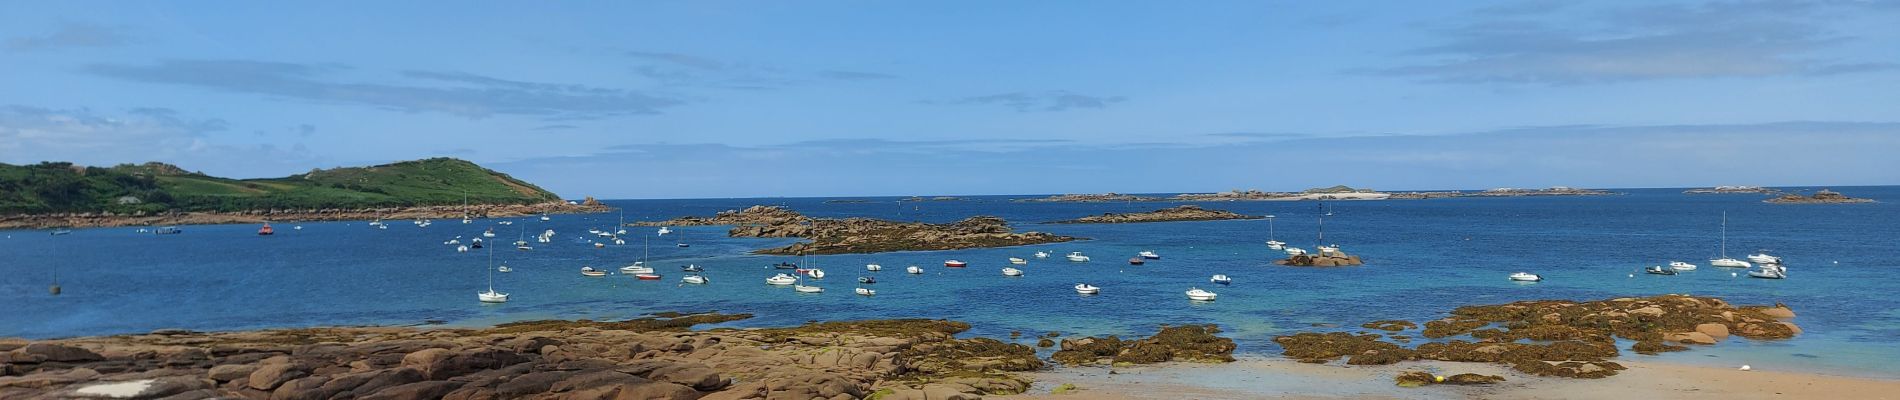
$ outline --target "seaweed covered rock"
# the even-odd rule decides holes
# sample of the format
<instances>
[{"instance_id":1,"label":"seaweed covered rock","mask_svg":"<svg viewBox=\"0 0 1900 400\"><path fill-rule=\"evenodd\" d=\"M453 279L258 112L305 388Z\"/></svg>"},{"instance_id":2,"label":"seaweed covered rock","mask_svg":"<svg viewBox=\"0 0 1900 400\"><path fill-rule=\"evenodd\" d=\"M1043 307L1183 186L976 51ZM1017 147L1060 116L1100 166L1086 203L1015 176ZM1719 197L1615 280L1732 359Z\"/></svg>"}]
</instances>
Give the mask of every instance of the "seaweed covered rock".
<instances>
[{"instance_id":1,"label":"seaweed covered rock","mask_svg":"<svg viewBox=\"0 0 1900 400\"><path fill-rule=\"evenodd\" d=\"M1369 329L1375 329L1395 332L1410 329L1417 328L1418 325L1410 321L1398 320L1383 320L1365 323L1360 326Z\"/></svg>"},{"instance_id":2,"label":"seaweed covered rock","mask_svg":"<svg viewBox=\"0 0 1900 400\"><path fill-rule=\"evenodd\" d=\"M1355 335L1343 332L1331 333L1303 333L1287 336L1280 336L1272 339L1283 347L1283 355L1307 363L1323 363L1349 356L1348 365L1386 365L1416 358L1415 352L1391 343L1380 341L1378 334Z\"/></svg>"},{"instance_id":3,"label":"seaweed covered rock","mask_svg":"<svg viewBox=\"0 0 1900 400\"><path fill-rule=\"evenodd\" d=\"M1464 373L1447 376L1437 376L1427 372L1417 371L1408 371L1398 375L1394 378L1397 385L1403 387L1418 387L1436 384L1463 385L1486 385L1504 382L1505 378L1494 375L1485 375L1469 373Z\"/></svg>"},{"instance_id":4,"label":"seaweed covered rock","mask_svg":"<svg viewBox=\"0 0 1900 400\"><path fill-rule=\"evenodd\" d=\"M1161 330L1151 337L1138 340L1124 341L1115 336L1095 337L1062 341L1060 350L1052 354L1052 359L1065 365L1085 365L1097 363L1106 359L1112 363L1146 364L1173 361L1204 362L1231 362L1236 345L1231 339L1215 336L1221 331L1213 325L1185 325L1181 326L1163 326Z\"/></svg>"}]
</instances>

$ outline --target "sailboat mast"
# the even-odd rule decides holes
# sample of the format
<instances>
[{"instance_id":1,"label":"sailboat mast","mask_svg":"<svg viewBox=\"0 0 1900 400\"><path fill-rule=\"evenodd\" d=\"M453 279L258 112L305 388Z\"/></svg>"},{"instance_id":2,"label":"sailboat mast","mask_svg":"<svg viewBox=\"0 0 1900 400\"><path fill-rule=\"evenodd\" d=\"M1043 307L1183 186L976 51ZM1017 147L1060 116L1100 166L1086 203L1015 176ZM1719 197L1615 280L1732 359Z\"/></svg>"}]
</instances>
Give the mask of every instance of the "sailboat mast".
<instances>
[{"instance_id":1,"label":"sailboat mast","mask_svg":"<svg viewBox=\"0 0 1900 400\"><path fill-rule=\"evenodd\" d=\"M1725 210L1722 214L1721 233L1721 254L1722 258L1727 259L1726 250L1726 214Z\"/></svg>"},{"instance_id":2,"label":"sailboat mast","mask_svg":"<svg viewBox=\"0 0 1900 400\"><path fill-rule=\"evenodd\" d=\"M1315 246L1324 246L1324 233L1323 226L1325 213L1323 203L1319 204L1320 211L1318 219L1318 242Z\"/></svg>"},{"instance_id":3,"label":"sailboat mast","mask_svg":"<svg viewBox=\"0 0 1900 400\"><path fill-rule=\"evenodd\" d=\"M489 257L488 265L489 291L493 293L494 274L495 270L494 263L493 246L486 246L488 251L488 259Z\"/></svg>"}]
</instances>

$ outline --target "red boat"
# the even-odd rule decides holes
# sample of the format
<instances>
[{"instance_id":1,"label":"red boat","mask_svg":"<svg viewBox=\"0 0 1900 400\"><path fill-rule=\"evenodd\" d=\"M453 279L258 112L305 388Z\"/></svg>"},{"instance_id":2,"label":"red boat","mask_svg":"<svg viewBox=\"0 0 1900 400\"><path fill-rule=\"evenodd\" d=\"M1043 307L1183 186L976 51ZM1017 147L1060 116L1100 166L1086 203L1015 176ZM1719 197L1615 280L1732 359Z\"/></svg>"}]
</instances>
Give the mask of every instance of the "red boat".
<instances>
[{"instance_id":1,"label":"red boat","mask_svg":"<svg viewBox=\"0 0 1900 400\"><path fill-rule=\"evenodd\" d=\"M1128 260L1129 264L1134 265L1143 265L1146 261L1141 257L1135 257Z\"/></svg>"},{"instance_id":2,"label":"red boat","mask_svg":"<svg viewBox=\"0 0 1900 400\"><path fill-rule=\"evenodd\" d=\"M660 280L663 276L656 274L636 274L636 278L640 280Z\"/></svg>"},{"instance_id":3,"label":"red boat","mask_svg":"<svg viewBox=\"0 0 1900 400\"><path fill-rule=\"evenodd\" d=\"M947 260L943 263L945 267L958 268L962 268L967 266L967 263L961 261L955 260Z\"/></svg>"},{"instance_id":4,"label":"red boat","mask_svg":"<svg viewBox=\"0 0 1900 400\"><path fill-rule=\"evenodd\" d=\"M274 231L272 227L267 223L266 223L257 231L257 235L266 236L273 235Z\"/></svg>"}]
</instances>

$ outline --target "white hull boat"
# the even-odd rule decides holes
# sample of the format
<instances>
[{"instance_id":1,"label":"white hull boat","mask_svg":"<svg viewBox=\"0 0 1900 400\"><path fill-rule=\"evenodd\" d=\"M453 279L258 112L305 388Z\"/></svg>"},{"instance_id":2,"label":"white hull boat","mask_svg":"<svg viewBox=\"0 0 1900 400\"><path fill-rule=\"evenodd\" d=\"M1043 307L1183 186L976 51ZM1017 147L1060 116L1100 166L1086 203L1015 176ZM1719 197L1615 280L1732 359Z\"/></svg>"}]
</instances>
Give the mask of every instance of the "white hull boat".
<instances>
[{"instance_id":1,"label":"white hull boat","mask_svg":"<svg viewBox=\"0 0 1900 400\"><path fill-rule=\"evenodd\" d=\"M1198 301L1214 301L1217 297L1217 293L1196 288L1192 288L1184 294L1191 300Z\"/></svg>"},{"instance_id":2,"label":"white hull boat","mask_svg":"<svg viewBox=\"0 0 1900 400\"><path fill-rule=\"evenodd\" d=\"M1051 255L1050 254L1046 252L1038 252L1034 254L1034 257L1039 258L1047 258Z\"/></svg>"},{"instance_id":3,"label":"white hull boat","mask_svg":"<svg viewBox=\"0 0 1900 400\"><path fill-rule=\"evenodd\" d=\"M1780 257L1765 254L1764 252L1759 254L1754 254L1746 256L1748 260L1758 264L1780 264L1782 260Z\"/></svg>"},{"instance_id":4,"label":"white hull boat","mask_svg":"<svg viewBox=\"0 0 1900 400\"><path fill-rule=\"evenodd\" d=\"M643 262L635 262L637 263L620 268L621 273L626 274L650 274L655 272L654 268L646 267Z\"/></svg>"},{"instance_id":5,"label":"white hull boat","mask_svg":"<svg viewBox=\"0 0 1900 400\"><path fill-rule=\"evenodd\" d=\"M1513 281L1528 282L1537 282L1541 281L1541 276L1525 272L1518 272L1510 275L1509 279Z\"/></svg>"},{"instance_id":6,"label":"white hull boat","mask_svg":"<svg viewBox=\"0 0 1900 400\"><path fill-rule=\"evenodd\" d=\"M875 290L870 289L866 288L857 288L853 291L858 295L863 296L872 296L876 294Z\"/></svg>"},{"instance_id":7,"label":"white hull boat","mask_svg":"<svg viewBox=\"0 0 1900 400\"><path fill-rule=\"evenodd\" d=\"M910 274L923 274L924 270L922 268L915 266L910 266L905 270Z\"/></svg>"},{"instance_id":8,"label":"white hull boat","mask_svg":"<svg viewBox=\"0 0 1900 400\"><path fill-rule=\"evenodd\" d=\"M599 277L607 275L606 271L594 269L590 267L583 267L581 270L581 275L589 277Z\"/></svg>"},{"instance_id":9,"label":"white hull boat","mask_svg":"<svg viewBox=\"0 0 1900 400\"><path fill-rule=\"evenodd\" d=\"M1710 265L1714 267L1741 268L1750 268L1751 264L1745 261L1729 258L1723 258L1717 259L1710 260Z\"/></svg>"},{"instance_id":10,"label":"white hull boat","mask_svg":"<svg viewBox=\"0 0 1900 400\"><path fill-rule=\"evenodd\" d=\"M1266 244L1269 249L1276 250L1284 250L1286 243L1278 241L1267 241Z\"/></svg>"},{"instance_id":11,"label":"white hull boat","mask_svg":"<svg viewBox=\"0 0 1900 400\"><path fill-rule=\"evenodd\" d=\"M1074 286L1074 290L1079 294L1091 295L1099 293L1100 289L1101 288L1085 284L1078 284Z\"/></svg>"},{"instance_id":12,"label":"white hull boat","mask_svg":"<svg viewBox=\"0 0 1900 400\"><path fill-rule=\"evenodd\" d=\"M1335 245L1333 246L1320 246L1316 248L1321 254L1338 253L1339 251L1339 247Z\"/></svg>"},{"instance_id":13,"label":"white hull boat","mask_svg":"<svg viewBox=\"0 0 1900 400\"><path fill-rule=\"evenodd\" d=\"M1066 256L1066 260L1073 262L1086 262L1090 261L1090 257L1086 256L1079 252L1073 252Z\"/></svg>"},{"instance_id":14,"label":"white hull boat","mask_svg":"<svg viewBox=\"0 0 1900 400\"><path fill-rule=\"evenodd\" d=\"M866 271L873 271L873 272L882 270L882 266L877 264L866 264Z\"/></svg>"},{"instance_id":15,"label":"white hull boat","mask_svg":"<svg viewBox=\"0 0 1900 400\"><path fill-rule=\"evenodd\" d=\"M794 291L801 293L819 293L823 292L823 288L818 286L796 285L794 287Z\"/></svg>"},{"instance_id":16,"label":"white hull boat","mask_svg":"<svg viewBox=\"0 0 1900 400\"><path fill-rule=\"evenodd\" d=\"M703 276L697 275L688 275L682 278L682 283L691 284L704 284L708 283L708 279Z\"/></svg>"},{"instance_id":17,"label":"white hull boat","mask_svg":"<svg viewBox=\"0 0 1900 400\"><path fill-rule=\"evenodd\" d=\"M481 303L504 303L508 301L509 294L497 292L492 289L488 291L478 293L478 298Z\"/></svg>"},{"instance_id":18,"label":"white hull boat","mask_svg":"<svg viewBox=\"0 0 1900 400\"><path fill-rule=\"evenodd\" d=\"M1001 273L1005 276L1011 276L1018 277L1023 275L1023 271L1019 269L1013 268L1004 268Z\"/></svg>"},{"instance_id":19,"label":"white hull boat","mask_svg":"<svg viewBox=\"0 0 1900 400\"><path fill-rule=\"evenodd\" d=\"M1028 260L1020 258L1012 257L1008 259L1011 264L1016 265L1026 265Z\"/></svg>"},{"instance_id":20,"label":"white hull boat","mask_svg":"<svg viewBox=\"0 0 1900 400\"><path fill-rule=\"evenodd\" d=\"M1151 251L1142 251L1137 254L1140 258L1152 260L1160 259L1162 257L1157 254Z\"/></svg>"},{"instance_id":21,"label":"white hull boat","mask_svg":"<svg viewBox=\"0 0 1900 400\"><path fill-rule=\"evenodd\" d=\"M1697 269L1696 265L1684 262L1676 261L1672 261L1669 265L1670 268L1677 271L1691 271Z\"/></svg>"},{"instance_id":22,"label":"white hull boat","mask_svg":"<svg viewBox=\"0 0 1900 400\"><path fill-rule=\"evenodd\" d=\"M797 283L797 277L787 274L781 273L766 279L766 283L770 285L784 286L785 285L793 285Z\"/></svg>"},{"instance_id":23,"label":"white hull boat","mask_svg":"<svg viewBox=\"0 0 1900 400\"><path fill-rule=\"evenodd\" d=\"M1305 250L1298 248L1288 247L1284 248L1284 252L1289 256L1295 256L1307 254Z\"/></svg>"},{"instance_id":24,"label":"white hull boat","mask_svg":"<svg viewBox=\"0 0 1900 400\"><path fill-rule=\"evenodd\" d=\"M823 279L826 275L824 271L819 269L813 269L806 270L806 275L811 278L816 279Z\"/></svg>"},{"instance_id":25,"label":"white hull boat","mask_svg":"<svg viewBox=\"0 0 1900 400\"><path fill-rule=\"evenodd\" d=\"M1210 279L1210 283L1221 284L1229 284L1232 282L1231 278L1226 275L1222 274L1213 275Z\"/></svg>"},{"instance_id":26,"label":"white hull boat","mask_svg":"<svg viewBox=\"0 0 1900 400\"><path fill-rule=\"evenodd\" d=\"M513 271L513 269L504 265L497 268L497 272L508 273Z\"/></svg>"},{"instance_id":27,"label":"white hull boat","mask_svg":"<svg viewBox=\"0 0 1900 400\"><path fill-rule=\"evenodd\" d=\"M1786 279L1786 268L1778 265L1770 264L1764 264L1759 269L1747 271L1750 277L1768 279Z\"/></svg>"}]
</instances>

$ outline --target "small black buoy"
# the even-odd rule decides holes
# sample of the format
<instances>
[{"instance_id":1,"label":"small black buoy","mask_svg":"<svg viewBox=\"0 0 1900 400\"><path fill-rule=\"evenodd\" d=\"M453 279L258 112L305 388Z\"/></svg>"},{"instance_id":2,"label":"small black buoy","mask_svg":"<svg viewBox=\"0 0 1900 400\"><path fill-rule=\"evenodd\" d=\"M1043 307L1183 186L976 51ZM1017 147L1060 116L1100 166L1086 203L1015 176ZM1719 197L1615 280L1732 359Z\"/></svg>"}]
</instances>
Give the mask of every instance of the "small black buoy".
<instances>
[{"instance_id":1,"label":"small black buoy","mask_svg":"<svg viewBox=\"0 0 1900 400\"><path fill-rule=\"evenodd\" d=\"M50 294L55 296L60 295L62 290L60 286L56 284L51 286L50 286L49 290Z\"/></svg>"}]
</instances>

